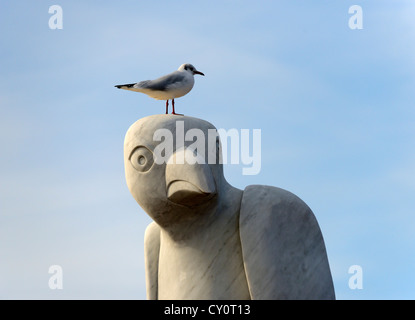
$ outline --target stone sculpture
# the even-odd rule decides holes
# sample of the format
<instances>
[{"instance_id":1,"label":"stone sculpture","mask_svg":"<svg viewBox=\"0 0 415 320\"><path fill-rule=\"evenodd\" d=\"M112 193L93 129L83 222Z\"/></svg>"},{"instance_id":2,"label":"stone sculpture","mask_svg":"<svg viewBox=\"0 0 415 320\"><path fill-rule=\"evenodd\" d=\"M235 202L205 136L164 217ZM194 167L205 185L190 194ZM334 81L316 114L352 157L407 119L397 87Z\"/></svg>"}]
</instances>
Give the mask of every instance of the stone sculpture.
<instances>
[{"instance_id":1,"label":"stone sculpture","mask_svg":"<svg viewBox=\"0 0 415 320\"><path fill-rule=\"evenodd\" d=\"M129 190L137 202L154 221L147 228L145 234L145 258L147 299L334 299L335 295L324 242L319 226L310 208L294 194L279 188L261 185L253 185L241 190L233 187L225 179L220 161L221 144L217 136L214 145L206 143L205 150L192 149L193 141L180 141L178 128L182 128L185 133L196 129L210 139L216 127L203 120L186 116L154 115L139 120L130 127L125 137L124 152L126 180ZM195 159L199 161L182 161L184 159ZM174 146L169 147L169 138ZM160 133L167 133L162 139Z\"/></svg>"}]
</instances>

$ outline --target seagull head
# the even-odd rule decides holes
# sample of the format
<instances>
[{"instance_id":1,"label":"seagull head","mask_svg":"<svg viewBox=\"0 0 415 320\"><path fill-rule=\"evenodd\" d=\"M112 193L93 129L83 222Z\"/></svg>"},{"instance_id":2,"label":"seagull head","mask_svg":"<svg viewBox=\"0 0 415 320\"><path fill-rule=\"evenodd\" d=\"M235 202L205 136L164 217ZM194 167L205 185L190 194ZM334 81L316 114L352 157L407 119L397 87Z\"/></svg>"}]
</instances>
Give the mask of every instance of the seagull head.
<instances>
[{"instance_id":1,"label":"seagull head","mask_svg":"<svg viewBox=\"0 0 415 320\"><path fill-rule=\"evenodd\" d=\"M178 70L181 71L188 72L193 75L198 74L204 76L204 74L196 69L192 64L186 63L180 66Z\"/></svg>"}]
</instances>

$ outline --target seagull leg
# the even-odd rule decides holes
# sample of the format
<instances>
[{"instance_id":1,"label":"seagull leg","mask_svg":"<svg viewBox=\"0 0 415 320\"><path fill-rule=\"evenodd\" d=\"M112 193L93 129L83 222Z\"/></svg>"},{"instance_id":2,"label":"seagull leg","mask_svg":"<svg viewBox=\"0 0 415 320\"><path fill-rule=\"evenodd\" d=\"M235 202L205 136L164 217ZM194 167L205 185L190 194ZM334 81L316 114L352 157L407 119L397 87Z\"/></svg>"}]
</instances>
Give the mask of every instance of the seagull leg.
<instances>
[{"instance_id":1,"label":"seagull leg","mask_svg":"<svg viewBox=\"0 0 415 320\"><path fill-rule=\"evenodd\" d=\"M177 115L182 115L184 114L179 114L175 113L175 110L174 99L172 99L172 103L173 109L172 114Z\"/></svg>"},{"instance_id":2,"label":"seagull leg","mask_svg":"<svg viewBox=\"0 0 415 320\"><path fill-rule=\"evenodd\" d=\"M166 114L168 114L168 100L166 100Z\"/></svg>"}]
</instances>

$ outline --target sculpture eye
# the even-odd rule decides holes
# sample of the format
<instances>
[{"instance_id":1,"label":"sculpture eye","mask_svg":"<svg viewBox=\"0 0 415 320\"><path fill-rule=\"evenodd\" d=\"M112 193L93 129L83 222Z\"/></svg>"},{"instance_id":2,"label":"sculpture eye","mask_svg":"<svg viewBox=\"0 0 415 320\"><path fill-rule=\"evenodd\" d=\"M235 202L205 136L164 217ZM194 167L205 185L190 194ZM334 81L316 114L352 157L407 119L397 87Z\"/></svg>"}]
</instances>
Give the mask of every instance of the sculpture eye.
<instances>
[{"instance_id":1,"label":"sculpture eye","mask_svg":"<svg viewBox=\"0 0 415 320\"><path fill-rule=\"evenodd\" d=\"M140 146L133 150L131 154L129 159L132 165L137 171L141 172L145 172L149 170L152 166L154 162L153 154L148 148L143 146Z\"/></svg>"}]
</instances>

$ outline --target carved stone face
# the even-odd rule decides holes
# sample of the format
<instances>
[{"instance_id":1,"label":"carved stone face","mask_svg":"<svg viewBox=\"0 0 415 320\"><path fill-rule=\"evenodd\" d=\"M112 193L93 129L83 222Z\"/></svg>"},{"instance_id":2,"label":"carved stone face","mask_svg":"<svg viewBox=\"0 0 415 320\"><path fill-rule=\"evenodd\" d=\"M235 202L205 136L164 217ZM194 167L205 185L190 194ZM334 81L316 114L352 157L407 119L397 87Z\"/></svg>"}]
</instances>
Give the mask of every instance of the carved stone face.
<instances>
[{"instance_id":1,"label":"carved stone face","mask_svg":"<svg viewBox=\"0 0 415 320\"><path fill-rule=\"evenodd\" d=\"M165 215L173 215L175 211L179 211L183 214L187 208L193 208L204 205L214 198L224 180L222 164L219 164L220 154L220 144L216 129L213 125L203 120L185 116L181 117L172 115L154 115L139 120L132 125L127 132L124 145L124 156L126 180L130 192L142 208L157 222L163 221Z\"/></svg>"}]
</instances>

